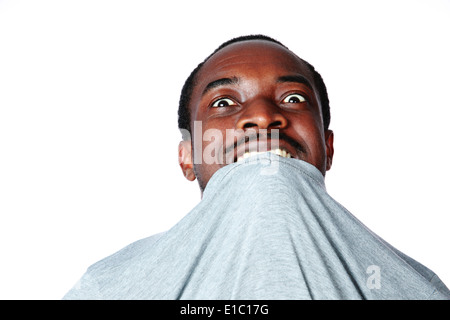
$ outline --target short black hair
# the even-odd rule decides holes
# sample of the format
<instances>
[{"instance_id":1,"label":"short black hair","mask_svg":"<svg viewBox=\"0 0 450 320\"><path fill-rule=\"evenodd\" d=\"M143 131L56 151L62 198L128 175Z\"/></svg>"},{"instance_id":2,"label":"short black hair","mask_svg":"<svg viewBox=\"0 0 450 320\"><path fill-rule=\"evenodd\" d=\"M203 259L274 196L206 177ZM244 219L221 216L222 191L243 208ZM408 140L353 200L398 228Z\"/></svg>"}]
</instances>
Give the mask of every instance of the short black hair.
<instances>
[{"instance_id":1,"label":"short black hair","mask_svg":"<svg viewBox=\"0 0 450 320\"><path fill-rule=\"evenodd\" d=\"M182 129L186 130L190 133L191 131L190 120L190 111L189 106L193 89L196 83L196 76L204 64L217 52L227 46L237 42L253 40L263 40L275 43L289 50L287 47L280 42L268 36L258 34L256 35L247 35L234 38L223 43L191 72L191 73L185 82L181 92L179 103L178 116L178 126L180 130ZM329 128L330 120L330 112L329 101L326 87L321 75L317 72L313 66L303 59L298 58L303 61L312 73L314 84L318 91L322 112L324 127L325 131ZM184 140L186 137L182 136Z\"/></svg>"}]
</instances>

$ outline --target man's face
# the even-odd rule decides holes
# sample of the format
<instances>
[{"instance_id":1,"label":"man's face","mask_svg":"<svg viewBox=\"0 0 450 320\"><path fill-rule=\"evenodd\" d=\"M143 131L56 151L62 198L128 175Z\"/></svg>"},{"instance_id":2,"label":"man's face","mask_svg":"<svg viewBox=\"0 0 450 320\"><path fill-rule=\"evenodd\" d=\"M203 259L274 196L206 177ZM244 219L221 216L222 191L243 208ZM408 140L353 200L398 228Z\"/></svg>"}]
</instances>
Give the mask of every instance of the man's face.
<instances>
[{"instance_id":1,"label":"man's face","mask_svg":"<svg viewBox=\"0 0 450 320\"><path fill-rule=\"evenodd\" d=\"M246 151L255 147L258 140L244 140L244 133L269 133L267 145L271 149L270 132L277 128L279 139L274 144L294 158L303 160L313 165L325 175L326 170L330 170L333 154L333 132L324 129L321 109L312 75L305 63L288 50L274 43L261 40L253 40L232 44L215 53L203 66L197 76L190 103L191 121L191 128L197 127L202 130L192 130L192 141L203 141L200 148L194 148L190 141L180 142L179 155L180 164L186 177L190 180L198 179L201 190L205 188L209 180L216 171L229 163L225 158L235 162ZM206 155L218 161L193 161L193 157L199 158ZM234 142L227 139L234 130ZM211 139L211 132L215 133Z\"/></svg>"}]
</instances>

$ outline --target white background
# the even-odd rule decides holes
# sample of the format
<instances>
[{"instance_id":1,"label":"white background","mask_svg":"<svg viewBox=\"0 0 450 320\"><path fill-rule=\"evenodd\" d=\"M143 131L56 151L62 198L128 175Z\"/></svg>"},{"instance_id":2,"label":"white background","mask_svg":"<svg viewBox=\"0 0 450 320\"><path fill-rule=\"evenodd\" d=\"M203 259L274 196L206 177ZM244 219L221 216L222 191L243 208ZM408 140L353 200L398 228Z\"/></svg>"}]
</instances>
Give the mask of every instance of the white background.
<instances>
[{"instance_id":1,"label":"white background","mask_svg":"<svg viewBox=\"0 0 450 320\"><path fill-rule=\"evenodd\" d=\"M396 247L436 272L446 284L450 285L449 228L450 218L448 121L450 113L450 1L439 0L407 1L233 1L79 1L0 1L0 299L59 299L73 286L89 265L136 240L168 229L192 209L200 198L197 184L184 180L177 162L177 109L180 90L191 70L221 43L235 36L262 33L276 38L317 68L328 86L332 115L331 127L335 133L335 160L325 180L330 194L372 230Z\"/></svg>"}]
</instances>

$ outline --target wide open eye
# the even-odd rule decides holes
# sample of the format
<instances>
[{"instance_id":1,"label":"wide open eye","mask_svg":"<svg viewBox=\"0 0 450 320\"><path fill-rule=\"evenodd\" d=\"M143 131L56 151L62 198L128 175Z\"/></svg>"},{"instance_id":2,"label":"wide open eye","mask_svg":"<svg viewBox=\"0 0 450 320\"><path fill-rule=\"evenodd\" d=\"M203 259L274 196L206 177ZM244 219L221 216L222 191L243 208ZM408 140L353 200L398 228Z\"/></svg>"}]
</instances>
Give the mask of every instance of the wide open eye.
<instances>
[{"instance_id":1,"label":"wide open eye","mask_svg":"<svg viewBox=\"0 0 450 320\"><path fill-rule=\"evenodd\" d=\"M302 95L298 94L291 94L287 96L284 98L283 103L301 103L306 101L306 100Z\"/></svg>"},{"instance_id":2,"label":"wide open eye","mask_svg":"<svg viewBox=\"0 0 450 320\"><path fill-rule=\"evenodd\" d=\"M233 100L226 98L221 98L217 100L212 104L212 107L227 107L236 105L236 104Z\"/></svg>"}]
</instances>

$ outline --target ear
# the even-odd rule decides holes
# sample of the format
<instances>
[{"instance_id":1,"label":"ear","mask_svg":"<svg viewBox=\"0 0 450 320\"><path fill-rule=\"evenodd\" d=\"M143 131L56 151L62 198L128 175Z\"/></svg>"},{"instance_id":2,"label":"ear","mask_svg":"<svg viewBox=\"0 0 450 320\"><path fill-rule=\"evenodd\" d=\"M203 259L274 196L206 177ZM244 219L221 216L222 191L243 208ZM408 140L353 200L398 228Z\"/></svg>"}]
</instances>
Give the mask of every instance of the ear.
<instances>
[{"instance_id":1,"label":"ear","mask_svg":"<svg viewBox=\"0 0 450 320\"><path fill-rule=\"evenodd\" d=\"M193 168L192 146L190 140L184 140L179 143L178 150L178 158L179 164L182 170L185 177L190 181L194 181L196 178Z\"/></svg>"},{"instance_id":2,"label":"ear","mask_svg":"<svg viewBox=\"0 0 450 320\"><path fill-rule=\"evenodd\" d=\"M333 147L334 139L334 134L332 130L326 130L325 135L326 152L327 158L326 169L327 171L331 169L334 152L334 145Z\"/></svg>"}]
</instances>

